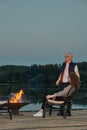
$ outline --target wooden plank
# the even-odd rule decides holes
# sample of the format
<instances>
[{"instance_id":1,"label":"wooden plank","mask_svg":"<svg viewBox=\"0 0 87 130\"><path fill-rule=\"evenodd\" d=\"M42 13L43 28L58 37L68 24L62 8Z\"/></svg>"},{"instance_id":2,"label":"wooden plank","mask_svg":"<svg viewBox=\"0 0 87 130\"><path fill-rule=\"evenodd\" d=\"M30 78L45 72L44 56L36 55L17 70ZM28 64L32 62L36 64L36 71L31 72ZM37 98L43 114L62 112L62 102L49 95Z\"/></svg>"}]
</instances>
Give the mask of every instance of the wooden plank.
<instances>
[{"instance_id":1,"label":"wooden plank","mask_svg":"<svg viewBox=\"0 0 87 130\"><path fill-rule=\"evenodd\" d=\"M34 117L32 116L34 112L19 112L22 114L18 115L13 115L13 119L11 120L8 119L7 117L8 117L7 113L4 113L0 114L0 130L87 130L87 110L73 110L72 112L72 116L65 119L63 117L59 116L57 116L57 111L54 112L52 116L49 116L47 112L46 114L46 118L36 117Z\"/></svg>"}]
</instances>

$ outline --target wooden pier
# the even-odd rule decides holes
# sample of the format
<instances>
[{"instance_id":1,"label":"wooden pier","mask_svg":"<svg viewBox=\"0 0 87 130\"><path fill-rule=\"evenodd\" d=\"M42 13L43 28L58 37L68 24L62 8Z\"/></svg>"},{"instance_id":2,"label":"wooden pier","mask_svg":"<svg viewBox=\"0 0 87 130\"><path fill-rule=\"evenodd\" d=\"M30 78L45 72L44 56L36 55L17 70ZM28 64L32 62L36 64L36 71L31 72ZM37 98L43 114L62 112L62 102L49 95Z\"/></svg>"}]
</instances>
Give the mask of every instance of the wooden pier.
<instances>
[{"instance_id":1,"label":"wooden pier","mask_svg":"<svg viewBox=\"0 0 87 130\"><path fill-rule=\"evenodd\" d=\"M6 114L8 113L0 113L0 130L87 130L87 110L72 110L72 116L70 117L66 116L68 117L65 119L62 117L57 115L57 111L54 112L52 116L49 116L47 111L46 116L47 117L43 118L39 117L37 118L32 116L34 112L20 112L20 114L18 115L13 115L13 119L11 120L10 120L8 115Z\"/></svg>"}]
</instances>

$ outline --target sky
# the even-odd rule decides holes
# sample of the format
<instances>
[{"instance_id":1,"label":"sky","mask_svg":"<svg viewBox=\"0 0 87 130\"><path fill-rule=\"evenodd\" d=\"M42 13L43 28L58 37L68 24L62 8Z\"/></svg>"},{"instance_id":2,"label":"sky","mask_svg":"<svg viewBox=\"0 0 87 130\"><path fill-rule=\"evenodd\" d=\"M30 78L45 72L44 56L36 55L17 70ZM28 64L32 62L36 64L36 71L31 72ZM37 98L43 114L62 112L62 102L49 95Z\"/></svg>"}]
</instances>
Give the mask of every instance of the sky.
<instances>
[{"instance_id":1,"label":"sky","mask_svg":"<svg viewBox=\"0 0 87 130\"><path fill-rule=\"evenodd\" d=\"M5 65L23 65L28 66L36 64L38 65L53 64L60 64L64 61L64 57L67 52L69 52L73 53L73 61L76 62L82 62L86 61L87 63L87 0L0 0L0 66Z\"/></svg>"}]
</instances>

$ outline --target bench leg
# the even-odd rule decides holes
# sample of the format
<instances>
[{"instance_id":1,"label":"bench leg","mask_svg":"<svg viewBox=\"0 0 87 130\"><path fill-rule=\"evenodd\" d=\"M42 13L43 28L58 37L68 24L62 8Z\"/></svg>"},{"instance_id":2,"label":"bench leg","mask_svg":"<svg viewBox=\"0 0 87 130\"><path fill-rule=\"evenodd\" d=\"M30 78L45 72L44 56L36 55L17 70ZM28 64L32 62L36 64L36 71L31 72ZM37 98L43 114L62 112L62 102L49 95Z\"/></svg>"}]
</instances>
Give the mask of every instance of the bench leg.
<instances>
[{"instance_id":1,"label":"bench leg","mask_svg":"<svg viewBox=\"0 0 87 130\"><path fill-rule=\"evenodd\" d=\"M10 108L8 106L8 111L10 119L11 121L12 119L12 113Z\"/></svg>"},{"instance_id":2,"label":"bench leg","mask_svg":"<svg viewBox=\"0 0 87 130\"><path fill-rule=\"evenodd\" d=\"M66 112L67 116L71 116L71 110L72 102L71 101L67 104L67 108Z\"/></svg>"}]
</instances>

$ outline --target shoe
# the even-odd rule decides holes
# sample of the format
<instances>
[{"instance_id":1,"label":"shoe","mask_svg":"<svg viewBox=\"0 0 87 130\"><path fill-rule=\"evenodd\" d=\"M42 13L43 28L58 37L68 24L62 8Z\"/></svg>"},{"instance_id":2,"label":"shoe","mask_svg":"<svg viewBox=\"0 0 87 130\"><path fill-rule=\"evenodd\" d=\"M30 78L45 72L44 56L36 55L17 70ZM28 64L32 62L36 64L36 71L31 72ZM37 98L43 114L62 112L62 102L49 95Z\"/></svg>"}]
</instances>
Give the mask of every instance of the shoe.
<instances>
[{"instance_id":1,"label":"shoe","mask_svg":"<svg viewBox=\"0 0 87 130\"><path fill-rule=\"evenodd\" d=\"M41 111L39 111L35 114L33 114L33 117L42 117L43 116L43 112Z\"/></svg>"}]
</instances>

